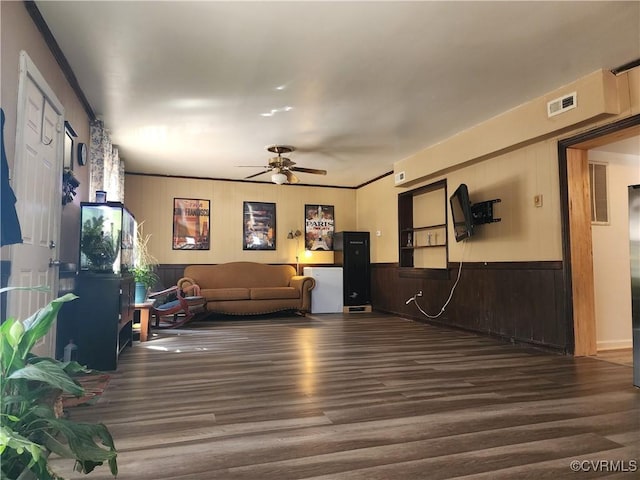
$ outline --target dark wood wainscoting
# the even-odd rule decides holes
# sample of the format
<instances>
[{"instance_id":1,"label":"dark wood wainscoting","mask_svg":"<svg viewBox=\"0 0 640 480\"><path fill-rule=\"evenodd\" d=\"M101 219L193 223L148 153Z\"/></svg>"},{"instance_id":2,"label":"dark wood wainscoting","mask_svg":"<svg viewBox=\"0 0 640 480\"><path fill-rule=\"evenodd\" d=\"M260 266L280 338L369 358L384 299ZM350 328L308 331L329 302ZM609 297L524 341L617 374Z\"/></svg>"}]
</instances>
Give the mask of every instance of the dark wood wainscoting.
<instances>
[{"instance_id":1,"label":"dark wood wainscoting","mask_svg":"<svg viewBox=\"0 0 640 480\"><path fill-rule=\"evenodd\" d=\"M566 352L571 350L569 337L570 327L567 323L565 299L563 291L562 261L537 262L464 263L459 283L449 304L442 315L436 319L431 319L423 315L412 302L406 304L407 300L419 291L423 291L423 296L418 298L419 306L431 316L437 315L446 301L457 276L459 263L452 263L448 270L426 270L401 268L396 264L372 264L372 303L375 310L394 314L424 322L455 327L500 337L511 341L531 343Z\"/></svg>"},{"instance_id":2,"label":"dark wood wainscoting","mask_svg":"<svg viewBox=\"0 0 640 480\"><path fill-rule=\"evenodd\" d=\"M162 264L157 267L157 271L160 282L160 287L167 288L171 286L176 285L178 280L183 277L184 269L190 264Z\"/></svg>"},{"instance_id":3,"label":"dark wood wainscoting","mask_svg":"<svg viewBox=\"0 0 640 480\"><path fill-rule=\"evenodd\" d=\"M529 343L565 352L572 352L570 335L572 325L568 325L565 298L563 291L562 262L558 261L537 262L464 263L460 281L445 312L436 319L428 319L411 303L407 305L406 301L421 289L423 296L417 299L420 307L430 315L435 316L440 310L447 299L457 276L459 263L451 263L448 270L400 268L397 263L379 263L371 265L372 307L377 310L424 322L464 329L500 337L512 341ZM160 286L167 287L175 284L182 275L187 264L163 264L158 267Z\"/></svg>"}]
</instances>

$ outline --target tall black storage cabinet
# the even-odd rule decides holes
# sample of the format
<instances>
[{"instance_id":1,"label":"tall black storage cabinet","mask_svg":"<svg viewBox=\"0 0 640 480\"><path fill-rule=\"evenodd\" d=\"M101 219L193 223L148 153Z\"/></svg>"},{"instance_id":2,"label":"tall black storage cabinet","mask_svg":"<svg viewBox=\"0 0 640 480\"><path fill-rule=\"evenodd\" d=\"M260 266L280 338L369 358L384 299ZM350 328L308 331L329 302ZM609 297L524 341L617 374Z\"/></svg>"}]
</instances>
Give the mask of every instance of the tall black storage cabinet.
<instances>
[{"instance_id":1,"label":"tall black storage cabinet","mask_svg":"<svg viewBox=\"0 0 640 480\"><path fill-rule=\"evenodd\" d=\"M76 293L79 297L76 301L75 335L74 342L77 346L77 359L80 364L86 365L92 369L108 371L117 369L118 355L124 348L132 343L132 331L134 292L134 281L132 275L126 275L82 272L77 281Z\"/></svg>"},{"instance_id":2,"label":"tall black storage cabinet","mask_svg":"<svg viewBox=\"0 0 640 480\"><path fill-rule=\"evenodd\" d=\"M370 239L369 232L355 232L346 231L334 233L334 263L343 267L343 302L345 311L370 311L371 300L370 295Z\"/></svg>"}]
</instances>

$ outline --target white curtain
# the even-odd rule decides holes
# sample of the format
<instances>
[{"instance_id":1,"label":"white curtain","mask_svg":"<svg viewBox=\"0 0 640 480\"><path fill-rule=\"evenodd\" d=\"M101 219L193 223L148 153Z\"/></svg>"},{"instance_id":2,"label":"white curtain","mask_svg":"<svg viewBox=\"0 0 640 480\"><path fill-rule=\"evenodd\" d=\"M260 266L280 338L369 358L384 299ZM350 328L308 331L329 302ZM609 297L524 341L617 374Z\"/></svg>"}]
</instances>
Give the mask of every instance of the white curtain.
<instances>
[{"instance_id":1,"label":"white curtain","mask_svg":"<svg viewBox=\"0 0 640 480\"><path fill-rule=\"evenodd\" d=\"M96 191L102 190L107 192L107 201L113 201L124 202L124 161L120 160L117 147L112 144L110 132L104 127L104 123L100 119L91 123L90 168L89 191L89 200L94 202Z\"/></svg>"}]
</instances>

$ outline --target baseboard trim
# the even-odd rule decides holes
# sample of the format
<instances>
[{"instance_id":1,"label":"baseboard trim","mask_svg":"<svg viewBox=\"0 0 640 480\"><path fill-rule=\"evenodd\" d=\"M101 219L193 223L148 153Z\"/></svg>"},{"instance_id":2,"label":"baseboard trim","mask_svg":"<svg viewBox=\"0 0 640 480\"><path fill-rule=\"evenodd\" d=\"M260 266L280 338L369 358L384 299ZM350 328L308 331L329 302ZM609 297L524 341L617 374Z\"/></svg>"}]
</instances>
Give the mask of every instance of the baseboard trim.
<instances>
[{"instance_id":1,"label":"baseboard trim","mask_svg":"<svg viewBox=\"0 0 640 480\"><path fill-rule=\"evenodd\" d=\"M633 348L632 339L626 339L622 340L602 341L596 341L597 352L603 351L627 349Z\"/></svg>"}]
</instances>

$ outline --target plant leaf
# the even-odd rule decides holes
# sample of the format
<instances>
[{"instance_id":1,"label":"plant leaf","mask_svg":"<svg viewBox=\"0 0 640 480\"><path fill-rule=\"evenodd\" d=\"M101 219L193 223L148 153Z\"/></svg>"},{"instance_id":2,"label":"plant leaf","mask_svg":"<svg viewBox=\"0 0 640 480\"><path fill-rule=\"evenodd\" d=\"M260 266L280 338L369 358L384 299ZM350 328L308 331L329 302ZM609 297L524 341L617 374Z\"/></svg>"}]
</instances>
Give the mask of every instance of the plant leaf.
<instances>
[{"instance_id":1,"label":"plant leaf","mask_svg":"<svg viewBox=\"0 0 640 480\"><path fill-rule=\"evenodd\" d=\"M38 462L45 453L45 449L41 446L33 442L16 432L3 425L0 425L0 448L3 452L3 462L7 461L7 457L10 456L6 450L7 448L15 451L17 455L22 455L25 451L30 455L31 459L29 463L31 465L36 462Z\"/></svg>"},{"instance_id":2,"label":"plant leaf","mask_svg":"<svg viewBox=\"0 0 640 480\"><path fill-rule=\"evenodd\" d=\"M23 325L19 322L13 322L8 331L7 338L8 343L11 347L15 348L19 343L25 330Z\"/></svg>"},{"instance_id":3,"label":"plant leaf","mask_svg":"<svg viewBox=\"0 0 640 480\"><path fill-rule=\"evenodd\" d=\"M2 368L2 372L5 374L9 374L14 370L23 366L24 364L22 357L16 354L16 347L11 345L9 338L11 330L14 324L19 322L14 319L10 318L0 325L0 364Z\"/></svg>"},{"instance_id":4,"label":"plant leaf","mask_svg":"<svg viewBox=\"0 0 640 480\"><path fill-rule=\"evenodd\" d=\"M16 286L6 287L0 288L0 293L4 293L9 291L18 290L38 291L41 292L49 292L50 288L49 287L44 285L39 285L41 286L21 287Z\"/></svg>"},{"instance_id":5,"label":"plant leaf","mask_svg":"<svg viewBox=\"0 0 640 480\"><path fill-rule=\"evenodd\" d=\"M55 361L41 361L37 363L25 366L25 367L15 371L8 377L8 380L19 379L25 379L43 382L53 387L70 393L74 395L79 396L84 393L84 389L76 383L73 380Z\"/></svg>"},{"instance_id":6,"label":"plant leaf","mask_svg":"<svg viewBox=\"0 0 640 480\"><path fill-rule=\"evenodd\" d=\"M23 322L25 328L25 332L20 343L20 353L23 359L38 340L47 334L56 318L60 309L65 302L71 301L79 297L71 293L69 293L55 299Z\"/></svg>"},{"instance_id":7,"label":"plant leaf","mask_svg":"<svg viewBox=\"0 0 640 480\"><path fill-rule=\"evenodd\" d=\"M66 439L68 443L68 448L72 453L72 458L76 458L79 464L75 467L82 467L81 471L85 473L89 473L97 466L102 465L105 461L109 462L111 472L114 476L117 475L117 462L115 461L117 454L113 440L106 426L102 424L96 424L78 423L63 419L57 419L54 418L46 420L53 428L61 433ZM102 445L97 444L97 439L100 439Z\"/></svg>"}]
</instances>

